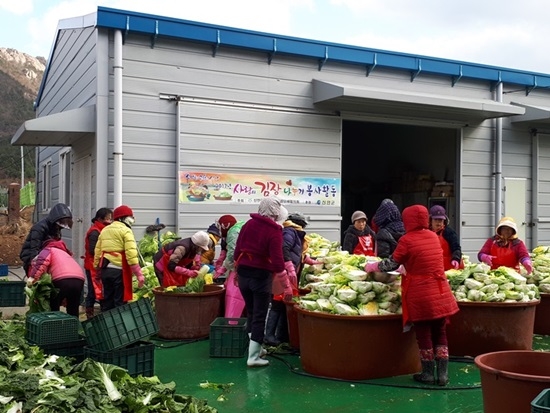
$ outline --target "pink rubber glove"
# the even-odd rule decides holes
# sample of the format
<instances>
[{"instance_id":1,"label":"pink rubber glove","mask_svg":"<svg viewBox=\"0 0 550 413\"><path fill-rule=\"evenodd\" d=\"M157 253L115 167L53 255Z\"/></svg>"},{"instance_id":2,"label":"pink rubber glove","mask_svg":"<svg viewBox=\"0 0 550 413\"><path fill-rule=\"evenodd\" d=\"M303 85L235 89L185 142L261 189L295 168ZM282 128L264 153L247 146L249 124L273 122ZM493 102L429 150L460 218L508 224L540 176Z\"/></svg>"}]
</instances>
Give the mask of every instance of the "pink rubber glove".
<instances>
[{"instance_id":1,"label":"pink rubber glove","mask_svg":"<svg viewBox=\"0 0 550 413\"><path fill-rule=\"evenodd\" d=\"M180 266L176 266L175 268L175 272L178 274L186 276L190 278L194 278L197 277L198 273L198 271L196 270L188 269L184 267Z\"/></svg>"},{"instance_id":2,"label":"pink rubber glove","mask_svg":"<svg viewBox=\"0 0 550 413\"><path fill-rule=\"evenodd\" d=\"M402 265L401 265L397 268L396 272L400 273L398 274L406 275L406 270L404 266Z\"/></svg>"},{"instance_id":3,"label":"pink rubber glove","mask_svg":"<svg viewBox=\"0 0 550 413\"><path fill-rule=\"evenodd\" d=\"M480 257L482 262L490 266L492 266L492 259L493 257L489 255L485 254L481 254Z\"/></svg>"},{"instance_id":4,"label":"pink rubber glove","mask_svg":"<svg viewBox=\"0 0 550 413\"><path fill-rule=\"evenodd\" d=\"M367 262L367 263L364 268L367 273L375 272L379 272L380 271L379 269L378 262Z\"/></svg>"},{"instance_id":5,"label":"pink rubber glove","mask_svg":"<svg viewBox=\"0 0 550 413\"><path fill-rule=\"evenodd\" d=\"M283 287L283 293L284 301L292 301L293 296L293 292L289 279L288 275L286 271L283 271L279 273L275 273L274 277L275 276Z\"/></svg>"},{"instance_id":6,"label":"pink rubber glove","mask_svg":"<svg viewBox=\"0 0 550 413\"><path fill-rule=\"evenodd\" d=\"M135 264L131 266L130 267L130 268L132 272L136 277L138 282L138 288L142 288L144 284L145 280L140 267L139 264Z\"/></svg>"},{"instance_id":7,"label":"pink rubber glove","mask_svg":"<svg viewBox=\"0 0 550 413\"><path fill-rule=\"evenodd\" d=\"M523 260L522 263L523 266L527 272L527 274L531 274L533 270L532 263L530 259L527 258Z\"/></svg>"},{"instance_id":8,"label":"pink rubber glove","mask_svg":"<svg viewBox=\"0 0 550 413\"><path fill-rule=\"evenodd\" d=\"M226 250L222 250L217 260L216 260L214 264L216 268L218 268L223 265L224 262L227 254L227 252Z\"/></svg>"},{"instance_id":9,"label":"pink rubber glove","mask_svg":"<svg viewBox=\"0 0 550 413\"><path fill-rule=\"evenodd\" d=\"M454 260L452 260L451 263L451 265L455 270L459 268L459 264L460 265L458 261Z\"/></svg>"},{"instance_id":10,"label":"pink rubber glove","mask_svg":"<svg viewBox=\"0 0 550 413\"><path fill-rule=\"evenodd\" d=\"M306 255L304 261L305 264L311 265L315 265L322 264L322 262L321 261L317 261L311 258L310 256Z\"/></svg>"},{"instance_id":11,"label":"pink rubber glove","mask_svg":"<svg viewBox=\"0 0 550 413\"><path fill-rule=\"evenodd\" d=\"M193 264L191 267L192 270L196 270L198 271L201 267L201 256L200 254L196 254L193 260Z\"/></svg>"},{"instance_id":12,"label":"pink rubber glove","mask_svg":"<svg viewBox=\"0 0 550 413\"><path fill-rule=\"evenodd\" d=\"M285 264L285 269L287 273L289 281L292 287L293 286L297 286L297 278L296 271L294 265L291 261L286 261Z\"/></svg>"},{"instance_id":13,"label":"pink rubber glove","mask_svg":"<svg viewBox=\"0 0 550 413\"><path fill-rule=\"evenodd\" d=\"M226 268L222 266L217 268L216 269L214 273L213 278L216 279L220 277L221 275L225 274L226 270Z\"/></svg>"}]
</instances>

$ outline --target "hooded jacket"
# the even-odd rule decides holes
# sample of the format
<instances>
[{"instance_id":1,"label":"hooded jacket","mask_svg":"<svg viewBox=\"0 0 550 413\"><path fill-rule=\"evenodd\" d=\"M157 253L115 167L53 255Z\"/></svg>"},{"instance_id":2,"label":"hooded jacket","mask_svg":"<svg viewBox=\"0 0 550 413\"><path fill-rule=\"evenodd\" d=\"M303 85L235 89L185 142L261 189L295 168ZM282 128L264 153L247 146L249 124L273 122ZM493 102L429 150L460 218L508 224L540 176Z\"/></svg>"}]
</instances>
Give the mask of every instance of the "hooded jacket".
<instances>
[{"instance_id":1,"label":"hooded jacket","mask_svg":"<svg viewBox=\"0 0 550 413\"><path fill-rule=\"evenodd\" d=\"M59 220L65 218L72 218L72 214L68 206L63 203L58 203L52 207L48 215L43 219L33 225L23 244L20 254L20 258L26 271L27 271L31 263L32 259L36 257L41 249L44 242L49 239L61 239L61 227L55 223Z\"/></svg>"},{"instance_id":2,"label":"hooded jacket","mask_svg":"<svg viewBox=\"0 0 550 413\"><path fill-rule=\"evenodd\" d=\"M74 259L62 240L49 239L44 243L44 247L32 262L28 276L37 280L45 273L50 273L53 281L57 281L61 279L74 278L84 281L85 277L84 273L81 267Z\"/></svg>"},{"instance_id":3,"label":"hooded jacket","mask_svg":"<svg viewBox=\"0 0 550 413\"><path fill-rule=\"evenodd\" d=\"M234 259L237 266L241 265L278 273L284 271L282 227L272 219L258 213L250 213L251 219L246 222L242 227L237 240L234 253Z\"/></svg>"},{"instance_id":4,"label":"hooded jacket","mask_svg":"<svg viewBox=\"0 0 550 413\"><path fill-rule=\"evenodd\" d=\"M298 275L302 263L304 238L306 234L302 227L289 220L286 220L283 225L283 251L284 261L291 261L296 269Z\"/></svg>"},{"instance_id":5,"label":"hooded jacket","mask_svg":"<svg viewBox=\"0 0 550 413\"><path fill-rule=\"evenodd\" d=\"M380 271L387 271L396 270L396 265L403 264L407 274L402 276L403 325L413 322L433 320L446 317L456 313L459 309L444 272L443 257L443 251L437 235L429 229L429 214L427 208L421 205L413 205L403 210L403 221L406 233L400 238L397 246L391 258L381 261L379 265Z\"/></svg>"},{"instance_id":6,"label":"hooded jacket","mask_svg":"<svg viewBox=\"0 0 550 413\"><path fill-rule=\"evenodd\" d=\"M405 232L405 230L400 212L396 205L390 200L384 200L377 210L373 218L373 222L378 228L375 238L376 242L376 253L378 257L383 258L389 257L395 249L400 238Z\"/></svg>"}]
</instances>

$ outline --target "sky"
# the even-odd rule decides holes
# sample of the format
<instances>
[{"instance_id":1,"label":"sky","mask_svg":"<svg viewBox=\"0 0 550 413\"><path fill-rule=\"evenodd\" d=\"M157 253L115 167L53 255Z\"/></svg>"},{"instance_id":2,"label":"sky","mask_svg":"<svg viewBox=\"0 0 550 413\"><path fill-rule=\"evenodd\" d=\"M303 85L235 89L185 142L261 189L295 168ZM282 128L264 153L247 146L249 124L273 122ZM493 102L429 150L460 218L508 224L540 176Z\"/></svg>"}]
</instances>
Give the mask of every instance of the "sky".
<instances>
[{"instance_id":1,"label":"sky","mask_svg":"<svg viewBox=\"0 0 550 413\"><path fill-rule=\"evenodd\" d=\"M426 56L550 74L550 55L548 51L550 0L462 0L458 2L445 0L183 0L0 0L0 47L13 48L33 56L49 56L59 20L85 15L96 11L98 6L103 6L270 33Z\"/></svg>"}]
</instances>

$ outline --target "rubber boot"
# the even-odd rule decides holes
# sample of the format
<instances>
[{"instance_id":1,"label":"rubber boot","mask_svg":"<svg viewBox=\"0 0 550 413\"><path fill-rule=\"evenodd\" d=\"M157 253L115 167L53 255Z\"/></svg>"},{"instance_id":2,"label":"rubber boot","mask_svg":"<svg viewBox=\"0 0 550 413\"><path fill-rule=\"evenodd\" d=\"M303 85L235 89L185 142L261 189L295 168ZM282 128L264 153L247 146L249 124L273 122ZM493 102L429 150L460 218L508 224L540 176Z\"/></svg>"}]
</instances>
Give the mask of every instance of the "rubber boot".
<instances>
[{"instance_id":1,"label":"rubber boot","mask_svg":"<svg viewBox=\"0 0 550 413\"><path fill-rule=\"evenodd\" d=\"M271 307L266 321L264 342L266 345L273 346L277 346L282 343L277 339L276 335L277 327L279 323L280 316L281 316L279 311L275 311Z\"/></svg>"},{"instance_id":2,"label":"rubber boot","mask_svg":"<svg viewBox=\"0 0 550 413\"><path fill-rule=\"evenodd\" d=\"M448 358L442 358L440 359L436 359L437 371L437 384L440 386L445 386L449 383L448 376L448 362L449 362Z\"/></svg>"},{"instance_id":3,"label":"rubber boot","mask_svg":"<svg viewBox=\"0 0 550 413\"><path fill-rule=\"evenodd\" d=\"M247 367L261 367L269 365L269 361L260 357L260 353L262 348L261 344L255 341L250 341L249 346L249 352L247 362Z\"/></svg>"},{"instance_id":4,"label":"rubber boot","mask_svg":"<svg viewBox=\"0 0 550 413\"><path fill-rule=\"evenodd\" d=\"M267 350L265 348L261 347L260 353L260 357L265 357L263 356L267 355ZM251 340L251 333L248 333L249 340Z\"/></svg>"},{"instance_id":5,"label":"rubber boot","mask_svg":"<svg viewBox=\"0 0 550 413\"><path fill-rule=\"evenodd\" d=\"M413 375L413 380L426 384L435 384L434 378L435 360L421 360L422 372Z\"/></svg>"},{"instance_id":6,"label":"rubber boot","mask_svg":"<svg viewBox=\"0 0 550 413\"><path fill-rule=\"evenodd\" d=\"M449 381L448 378L448 360L449 362L448 346L444 345L440 345L435 347L435 357L437 369L437 383L439 386L443 386L447 385Z\"/></svg>"},{"instance_id":7,"label":"rubber boot","mask_svg":"<svg viewBox=\"0 0 550 413\"><path fill-rule=\"evenodd\" d=\"M86 307L85 312L86 317L87 319L91 319L95 315L94 311L94 307Z\"/></svg>"}]
</instances>

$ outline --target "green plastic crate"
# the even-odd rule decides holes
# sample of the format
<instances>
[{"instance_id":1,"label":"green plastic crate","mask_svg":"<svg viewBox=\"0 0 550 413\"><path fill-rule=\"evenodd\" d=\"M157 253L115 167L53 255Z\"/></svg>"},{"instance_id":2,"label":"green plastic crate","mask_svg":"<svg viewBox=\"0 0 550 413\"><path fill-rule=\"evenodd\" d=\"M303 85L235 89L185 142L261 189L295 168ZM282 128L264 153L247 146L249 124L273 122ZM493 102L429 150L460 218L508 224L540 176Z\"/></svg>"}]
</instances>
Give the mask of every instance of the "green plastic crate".
<instances>
[{"instance_id":1,"label":"green plastic crate","mask_svg":"<svg viewBox=\"0 0 550 413\"><path fill-rule=\"evenodd\" d=\"M157 333L158 329L157 319L154 313L149 299L142 298L138 300L99 314L90 319L83 322L82 326L88 342L88 347L103 351L115 350L137 342Z\"/></svg>"},{"instance_id":2,"label":"green plastic crate","mask_svg":"<svg viewBox=\"0 0 550 413\"><path fill-rule=\"evenodd\" d=\"M72 357L76 359L80 362L84 359L84 347L86 346L87 342L85 337L82 337L75 341L56 344L48 344L39 346L45 354L63 356L68 357Z\"/></svg>"},{"instance_id":3,"label":"green plastic crate","mask_svg":"<svg viewBox=\"0 0 550 413\"><path fill-rule=\"evenodd\" d=\"M544 389L531 403L531 413L545 413L550 412L550 389Z\"/></svg>"},{"instance_id":4,"label":"green plastic crate","mask_svg":"<svg viewBox=\"0 0 550 413\"><path fill-rule=\"evenodd\" d=\"M1 280L0 283L0 307L24 307L26 304L26 300L25 287L26 283L23 281L5 281Z\"/></svg>"},{"instance_id":5,"label":"green plastic crate","mask_svg":"<svg viewBox=\"0 0 550 413\"><path fill-rule=\"evenodd\" d=\"M247 351L249 340L246 330L247 318L229 318L217 317L210 325L210 333L209 337L210 343L210 357L243 357Z\"/></svg>"},{"instance_id":6,"label":"green plastic crate","mask_svg":"<svg viewBox=\"0 0 550 413\"><path fill-rule=\"evenodd\" d=\"M26 316L26 328L25 337L29 344L41 346L44 345L68 343L76 341L80 339L79 333L80 323L77 318L60 311L33 313Z\"/></svg>"},{"instance_id":7,"label":"green plastic crate","mask_svg":"<svg viewBox=\"0 0 550 413\"><path fill-rule=\"evenodd\" d=\"M139 375L146 376L154 376L154 351L155 345L149 342L141 341L121 349L109 351L103 351L97 350L88 346L84 347L84 354L85 358L91 358L99 362L119 366L127 370L130 375L134 377Z\"/></svg>"}]
</instances>

